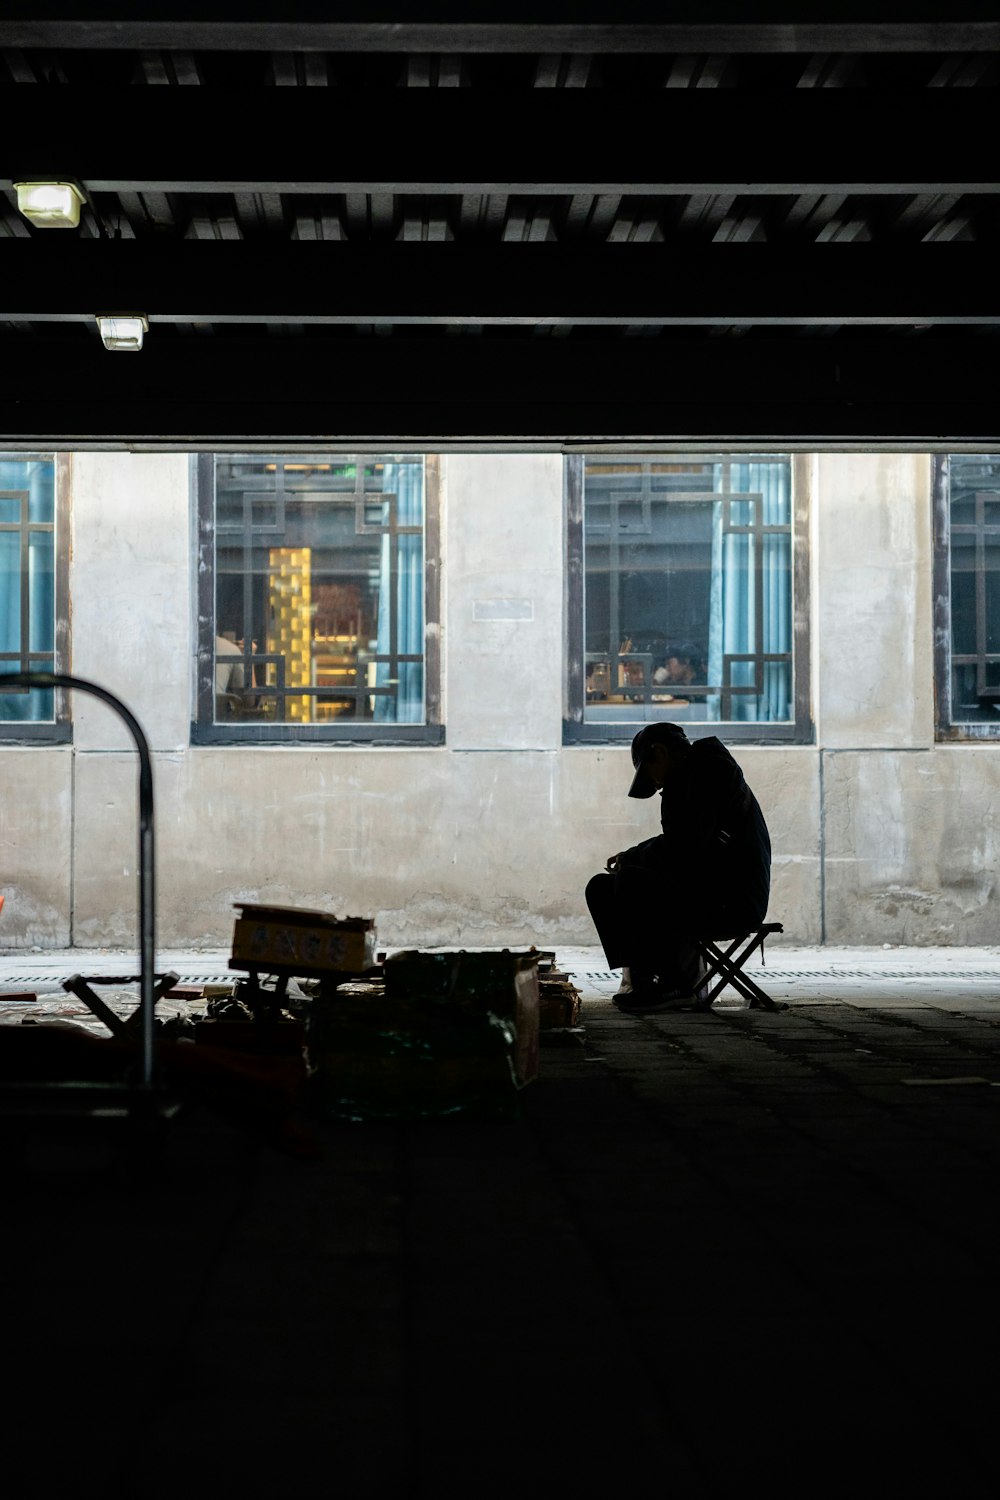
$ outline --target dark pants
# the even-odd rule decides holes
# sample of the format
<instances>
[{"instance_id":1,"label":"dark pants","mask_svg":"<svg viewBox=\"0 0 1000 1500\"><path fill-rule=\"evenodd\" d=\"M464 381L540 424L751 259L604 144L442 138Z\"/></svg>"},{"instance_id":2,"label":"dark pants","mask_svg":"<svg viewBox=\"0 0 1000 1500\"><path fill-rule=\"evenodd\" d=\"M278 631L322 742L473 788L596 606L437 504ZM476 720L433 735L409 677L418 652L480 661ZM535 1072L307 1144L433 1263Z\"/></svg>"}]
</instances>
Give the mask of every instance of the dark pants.
<instances>
[{"instance_id":1,"label":"dark pants","mask_svg":"<svg viewBox=\"0 0 1000 1500\"><path fill-rule=\"evenodd\" d=\"M693 904L680 879L660 871L625 865L616 871L596 874L586 886L587 903L610 967L626 966L635 971L656 973L668 988L695 988L702 968L692 936L713 924Z\"/></svg>"}]
</instances>

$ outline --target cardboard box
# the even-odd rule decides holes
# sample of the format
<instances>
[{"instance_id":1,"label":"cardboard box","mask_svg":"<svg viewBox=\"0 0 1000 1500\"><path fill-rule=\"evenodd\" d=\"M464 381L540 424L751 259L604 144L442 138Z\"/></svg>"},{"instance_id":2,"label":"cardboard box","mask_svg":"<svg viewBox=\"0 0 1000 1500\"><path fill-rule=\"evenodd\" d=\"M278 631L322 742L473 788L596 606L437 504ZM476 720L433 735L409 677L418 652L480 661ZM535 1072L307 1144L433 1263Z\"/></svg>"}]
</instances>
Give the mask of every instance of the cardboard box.
<instances>
[{"instance_id":1,"label":"cardboard box","mask_svg":"<svg viewBox=\"0 0 1000 1500\"><path fill-rule=\"evenodd\" d=\"M454 1005L480 1013L491 1013L513 1023L516 1036L515 1072L519 1088L537 1078L539 1054L539 1002L538 953L503 950L481 952L453 951L430 953L406 949L387 958L383 967L386 995L401 997L419 995L446 1005Z\"/></svg>"},{"instance_id":2,"label":"cardboard box","mask_svg":"<svg viewBox=\"0 0 1000 1500\"><path fill-rule=\"evenodd\" d=\"M375 965L375 923L368 919L352 917L341 919L325 912L289 907L237 904L240 915L235 922L230 967L264 970L302 975L330 973L359 974Z\"/></svg>"},{"instance_id":3,"label":"cardboard box","mask_svg":"<svg viewBox=\"0 0 1000 1500\"><path fill-rule=\"evenodd\" d=\"M579 991L567 979L547 980L543 978L540 983L539 1018L540 1031L574 1028L580 1026L581 1001Z\"/></svg>"},{"instance_id":4,"label":"cardboard box","mask_svg":"<svg viewBox=\"0 0 1000 1500\"><path fill-rule=\"evenodd\" d=\"M484 1118L516 1119L518 1090L514 1069L515 1035L511 1024L492 1015L440 1004L436 999L356 993L358 986L349 986L350 992L312 1003L306 1021L306 1061L313 1106L321 1113L340 1119L412 1119L462 1115Z\"/></svg>"}]
</instances>

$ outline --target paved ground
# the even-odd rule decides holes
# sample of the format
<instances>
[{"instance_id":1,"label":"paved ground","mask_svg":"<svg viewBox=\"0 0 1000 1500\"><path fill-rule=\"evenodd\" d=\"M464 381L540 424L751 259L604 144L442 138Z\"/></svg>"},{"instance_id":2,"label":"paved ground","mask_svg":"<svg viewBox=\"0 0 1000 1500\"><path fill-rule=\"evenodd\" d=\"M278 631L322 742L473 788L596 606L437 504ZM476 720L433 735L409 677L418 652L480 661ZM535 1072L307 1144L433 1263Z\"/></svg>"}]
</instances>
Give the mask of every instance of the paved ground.
<instances>
[{"instance_id":1,"label":"paved ground","mask_svg":"<svg viewBox=\"0 0 1000 1500\"><path fill-rule=\"evenodd\" d=\"M614 983L592 950L559 950L585 990L585 1040L547 1047L518 1121L348 1125L307 1121L325 1148L320 1160L293 1159L209 1111L192 1107L173 1124L159 1171L139 1184L120 1171L120 1137L40 1136L6 1159L5 1469L12 1497L97 1490L160 1497L218 1482L232 1495L299 1494L319 1481L347 1497L497 1496L550 1488L575 1496L995 1494L998 1318L996 1186L1000 1147L1000 954L997 950L768 950L768 987L794 1003L783 1015L735 1011L627 1019L606 998ZM66 955L0 957L0 983L24 974L53 972ZM187 974L217 972L204 955L188 955Z\"/></svg>"}]
</instances>

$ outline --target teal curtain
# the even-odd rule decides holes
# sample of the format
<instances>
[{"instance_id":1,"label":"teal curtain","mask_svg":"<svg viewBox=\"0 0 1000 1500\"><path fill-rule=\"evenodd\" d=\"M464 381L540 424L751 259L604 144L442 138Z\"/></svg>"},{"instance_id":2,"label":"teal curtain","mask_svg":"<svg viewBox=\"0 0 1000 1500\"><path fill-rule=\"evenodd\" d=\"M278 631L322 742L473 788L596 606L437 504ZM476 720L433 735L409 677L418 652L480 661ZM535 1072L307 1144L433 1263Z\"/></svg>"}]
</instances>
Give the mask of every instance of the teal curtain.
<instances>
[{"instance_id":1,"label":"teal curtain","mask_svg":"<svg viewBox=\"0 0 1000 1500\"><path fill-rule=\"evenodd\" d=\"M0 523L17 525L27 520L28 531L27 587L28 591L28 642L22 643L22 609L21 530L0 530L0 654L15 653L17 660L0 660L0 675L21 671L22 647L36 657L27 664L32 670L54 671L55 623L55 531L33 530L33 526L55 524L54 461L4 459L0 461L0 492L28 491L27 518L17 498L0 498ZM0 722L52 722L54 718L53 693L36 691L28 694L0 694Z\"/></svg>"},{"instance_id":2,"label":"teal curtain","mask_svg":"<svg viewBox=\"0 0 1000 1500\"><path fill-rule=\"evenodd\" d=\"M709 682L715 685L723 683L723 656L756 651L755 563L753 534L724 532L724 501L713 504L713 533L710 602ZM765 653L792 652L791 574L791 530L762 537L761 580L763 596L763 639L759 648ZM731 493L762 495L763 525L791 526L791 491L790 464L780 460L751 460L729 464L729 484ZM763 692L733 695L728 719L735 721L788 721L792 715L791 661L763 664ZM754 686L753 662L732 662L729 680L733 686ZM731 503L732 521L740 526L752 524L754 502L735 499ZM708 718L721 719L722 697L713 694L708 701ZM723 488L724 465L715 464L714 487L717 492Z\"/></svg>"},{"instance_id":3,"label":"teal curtain","mask_svg":"<svg viewBox=\"0 0 1000 1500\"><path fill-rule=\"evenodd\" d=\"M396 567L397 652L401 655L424 655L424 580L423 547L424 495L422 462L387 462L383 470L384 492L397 495L397 525L421 526L421 533L396 537ZM380 695L375 698L374 717L377 722L420 723L424 721L424 666L421 662L398 663L398 674L393 674L391 662L378 662L376 669L376 686L386 686L394 675L399 676L396 696ZM392 537L386 534L382 539L377 646L378 655L388 654L391 646L390 605L392 578Z\"/></svg>"}]
</instances>

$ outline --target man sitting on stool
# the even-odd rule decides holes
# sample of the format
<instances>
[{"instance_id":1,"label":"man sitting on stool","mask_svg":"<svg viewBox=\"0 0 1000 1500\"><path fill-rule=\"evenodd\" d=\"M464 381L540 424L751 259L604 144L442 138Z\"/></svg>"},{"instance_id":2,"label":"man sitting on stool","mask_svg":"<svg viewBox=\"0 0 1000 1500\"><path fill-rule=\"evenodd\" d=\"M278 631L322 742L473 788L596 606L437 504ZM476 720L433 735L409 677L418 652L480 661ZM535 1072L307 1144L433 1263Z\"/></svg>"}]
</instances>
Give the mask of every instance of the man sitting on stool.
<instances>
[{"instance_id":1,"label":"man sitting on stool","mask_svg":"<svg viewBox=\"0 0 1000 1500\"><path fill-rule=\"evenodd\" d=\"M632 742L632 762L636 771L627 795L645 799L660 790L662 833L607 859L606 871L593 877L586 888L587 902L610 967L623 966L622 983L614 1002L623 1012L644 1013L693 1004L704 968L693 937L733 935L764 923L769 896L771 851L767 827L759 805L734 758L715 735L690 742L680 724L656 721L639 730Z\"/></svg>"}]
</instances>

